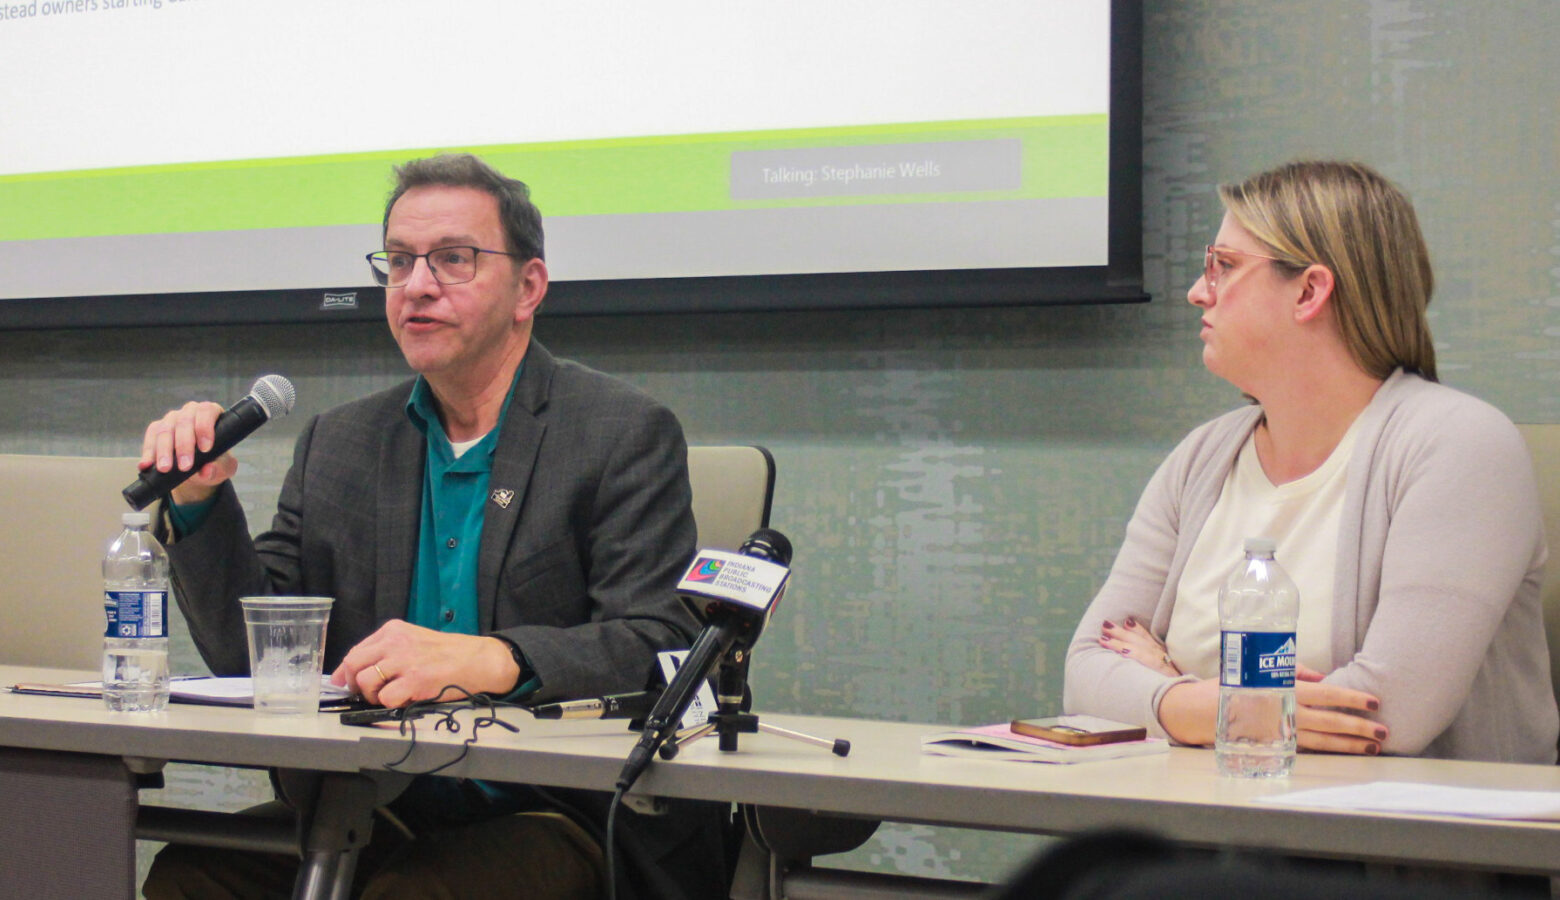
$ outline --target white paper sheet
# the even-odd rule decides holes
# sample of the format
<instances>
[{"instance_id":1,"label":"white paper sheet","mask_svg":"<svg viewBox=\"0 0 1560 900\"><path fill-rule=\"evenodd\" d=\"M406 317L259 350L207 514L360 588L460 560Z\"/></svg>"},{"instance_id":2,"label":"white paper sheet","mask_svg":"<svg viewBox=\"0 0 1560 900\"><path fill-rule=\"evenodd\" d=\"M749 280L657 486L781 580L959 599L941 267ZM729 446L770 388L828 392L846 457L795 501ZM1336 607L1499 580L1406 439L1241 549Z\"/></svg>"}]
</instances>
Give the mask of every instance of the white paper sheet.
<instances>
[{"instance_id":1,"label":"white paper sheet","mask_svg":"<svg viewBox=\"0 0 1560 900\"><path fill-rule=\"evenodd\" d=\"M1430 784L1402 782L1371 782L1340 787L1313 789L1259 797L1258 802L1323 809L1343 809L1519 820L1560 821L1560 792L1502 790L1438 786Z\"/></svg>"},{"instance_id":2,"label":"white paper sheet","mask_svg":"<svg viewBox=\"0 0 1560 900\"><path fill-rule=\"evenodd\" d=\"M209 677L177 680L172 683L171 691L174 696L216 703L250 703L253 699L252 683L250 677ZM326 702L345 698L351 694L346 688L332 684L327 676L321 676L321 699Z\"/></svg>"}]
</instances>

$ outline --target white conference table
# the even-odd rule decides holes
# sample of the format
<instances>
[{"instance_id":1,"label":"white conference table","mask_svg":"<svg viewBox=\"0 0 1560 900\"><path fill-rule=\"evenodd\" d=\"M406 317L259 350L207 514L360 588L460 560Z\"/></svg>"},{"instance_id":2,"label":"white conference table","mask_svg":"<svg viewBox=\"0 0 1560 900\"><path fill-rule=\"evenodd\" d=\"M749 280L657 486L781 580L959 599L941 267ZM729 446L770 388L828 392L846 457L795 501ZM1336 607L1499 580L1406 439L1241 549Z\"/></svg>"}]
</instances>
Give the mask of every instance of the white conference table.
<instances>
[{"instance_id":1,"label":"white conference table","mask_svg":"<svg viewBox=\"0 0 1560 900\"><path fill-rule=\"evenodd\" d=\"M1560 792L1560 767L1331 756L1302 754L1290 779L1269 782L1221 778L1214 773L1211 751L1179 748L1162 755L1061 766L929 756L920 752L919 739L940 726L761 714L764 722L853 743L848 757L765 733L741 735L738 752L721 753L713 736L686 746L674 761L655 760L634 790L642 795L750 803L876 819L1038 834L1071 834L1108 825L1145 828L1190 845L1258 848L1299 855L1560 875L1560 823L1500 821L1441 816L1305 810L1255 802L1259 796L1292 790L1380 781ZM122 758L301 768L334 773L374 773L406 754L407 741L392 726L342 727L333 714L307 718L264 716L250 710L173 704L166 713L149 716L108 712L96 701L0 693L0 748L66 752L112 761ZM440 774L609 791L635 738L620 721L535 721L519 710L502 713L519 733L487 727L463 759ZM472 733L468 717L460 734L433 731L431 718L418 721L417 744L401 770L417 772L449 762ZM81 680L89 674L0 666L0 682ZM8 894L0 869L0 894Z\"/></svg>"},{"instance_id":2,"label":"white conference table","mask_svg":"<svg viewBox=\"0 0 1560 900\"><path fill-rule=\"evenodd\" d=\"M1560 792L1560 767L1301 754L1291 777L1280 780L1231 779L1216 774L1211 750L1175 747L1165 754L1064 765L943 757L921 753L920 738L947 726L760 714L763 721L827 738L846 738L853 744L849 757L767 734L742 734L738 752L720 752L713 736L683 747L674 761L655 760L634 789L641 794L786 807L882 820L1026 833L1064 835L1113 825L1147 829L1186 844L1266 849L1297 855L1560 875L1560 823L1482 820L1463 817L1304 809L1256 802L1257 797L1291 791L1381 781L1409 781L1445 786ZM521 730L519 734L488 727L462 760L441 774L582 788L609 789L636 737L614 722L539 722L511 713L503 717ZM432 768L456 757L469 729L452 736L423 727L404 769ZM364 741L370 766L398 759L406 753L406 738L379 725Z\"/></svg>"},{"instance_id":3,"label":"white conference table","mask_svg":"<svg viewBox=\"0 0 1560 900\"><path fill-rule=\"evenodd\" d=\"M374 779L361 776L361 729L342 726L332 714L310 717L261 715L248 708L170 704L168 711L154 714L110 713L98 699L17 694L5 689L16 683L58 684L97 679L95 672L0 665L0 809L0 897L134 896L134 843L136 831L158 837L195 830L234 845L262 843L266 849L303 850L305 860L295 897L327 897L344 858L340 850L366 842L377 791ZM302 829L292 823L210 814L206 820L155 815L138 807L133 773L157 772L167 760L221 765L288 768L323 773L318 814Z\"/></svg>"}]
</instances>

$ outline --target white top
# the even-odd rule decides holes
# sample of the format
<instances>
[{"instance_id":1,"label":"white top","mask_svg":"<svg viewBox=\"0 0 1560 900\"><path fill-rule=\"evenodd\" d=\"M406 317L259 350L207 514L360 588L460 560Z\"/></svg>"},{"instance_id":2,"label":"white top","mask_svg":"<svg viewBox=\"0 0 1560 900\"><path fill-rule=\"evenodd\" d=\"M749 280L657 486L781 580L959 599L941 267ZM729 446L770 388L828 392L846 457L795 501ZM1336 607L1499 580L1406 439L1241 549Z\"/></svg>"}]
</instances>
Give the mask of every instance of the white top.
<instances>
[{"instance_id":1,"label":"white top","mask_svg":"<svg viewBox=\"0 0 1560 900\"><path fill-rule=\"evenodd\" d=\"M1246 440L1203 529L1197 537L1178 585L1176 601L1166 637L1167 652L1183 673L1209 679L1219 675L1220 625L1217 601L1219 589L1243 554L1244 541L1256 535L1276 541L1275 558L1296 584L1301 599L1296 638L1299 663L1323 673L1332 671L1331 635L1336 554L1340 516L1345 496L1347 464L1354 443L1355 427L1353 423L1329 456L1315 471L1287 484L1274 486L1262 468L1255 445L1255 430Z\"/></svg>"},{"instance_id":2,"label":"white top","mask_svg":"<svg viewBox=\"0 0 1560 900\"><path fill-rule=\"evenodd\" d=\"M464 455L464 454L487 436L485 432L484 434L470 440L458 442L454 441L449 441L452 452L452 456L457 459Z\"/></svg>"}]
</instances>

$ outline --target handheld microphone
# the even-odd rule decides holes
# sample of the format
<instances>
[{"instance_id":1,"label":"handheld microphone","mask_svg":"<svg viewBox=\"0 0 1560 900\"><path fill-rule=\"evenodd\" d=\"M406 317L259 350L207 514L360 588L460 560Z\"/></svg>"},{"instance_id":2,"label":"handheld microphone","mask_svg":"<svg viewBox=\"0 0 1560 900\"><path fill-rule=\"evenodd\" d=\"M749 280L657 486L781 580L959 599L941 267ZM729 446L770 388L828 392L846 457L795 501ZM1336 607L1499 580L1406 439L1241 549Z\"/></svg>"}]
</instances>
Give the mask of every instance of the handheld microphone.
<instances>
[{"instance_id":1,"label":"handheld microphone","mask_svg":"<svg viewBox=\"0 0 1560 900\"><path fill-rule=\"evenodd\" d=\"M735 554L711 550L700 551L678 585L679 594L689 607L702 610L706 626L695 641L684 662L647 717L645 727L616 782L617 789L627 791L647 767L656 749L673 734L700 684L708 677L711 669L735 648L749 648L760 634L788 581L792 546L783 534L770 529L760 529L748 538Z\"/></svg>"},{"instance_id":2,"label":"handheld microphone","mask_svg":"<svg viewBox=\"0 0 1560 900\"><path fill-rule=\"evenodd\" d=\"M536 719L632 719L644 717L653 707L662 694L662 690L657 690L605 695L595 698L574 700L540 705L528 709Z\"/></svg>"},{"instance_id":3,"label":"handheld microphone","mask_svg":"<svg viewBox=\"0 0 1560 900\"><path fill-rule=\"evenodd\" d=\"M163 473L151 467L141 471L138 478L123 490L123 495L133 510L141 510L169 493L200 470L203 466L220 456L268 421L291 411L296 399L295 389L287 378L275 374L263 376L255 382L250 393L219 416L215 421L213 445L209 450L196 452L192 466L187 470L172 469Z\"/></svg>"}]
</instances>

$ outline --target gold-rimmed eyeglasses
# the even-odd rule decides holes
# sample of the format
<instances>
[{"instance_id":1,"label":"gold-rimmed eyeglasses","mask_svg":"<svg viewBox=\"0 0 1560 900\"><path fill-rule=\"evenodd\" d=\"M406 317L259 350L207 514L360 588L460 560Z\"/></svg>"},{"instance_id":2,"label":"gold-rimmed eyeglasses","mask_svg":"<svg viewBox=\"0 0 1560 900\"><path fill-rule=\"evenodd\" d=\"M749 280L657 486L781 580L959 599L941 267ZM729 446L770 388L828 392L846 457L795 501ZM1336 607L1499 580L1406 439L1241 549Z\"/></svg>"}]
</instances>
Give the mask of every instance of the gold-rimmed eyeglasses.
<instances>
[{"instance_id":1,"label":"gold-rimmed eyeglasses","mask_svg":"<svg viewBox=\"0 0 1560 900\"><path fill-rule=\"evenodd\" d=\"M434 249L422 254L413 254L405 251L383 250L367 254L366 258L370 264L376 281L381 286L392 288L404 286L410 278L418 259L425 259L433 277L439 284L454 285L472 281L476 277L478 260L482 253L520 258L518 254L467 246L452 246Z\"/></svg>"},{"instance_id":2,"label":"gold-rimmed eyeglasses","mask_svg":"<svg viewBox=\"0 0 1560 900\"><path fill-rule=\"evenodd\" d=\"M1282 263L1286 261L1281 258L1225 247L1210 244L1205 246L1203 277L1206 287L1211 294L1215 291L1219 280L1220 268L1219 255L1226 255L1255 258Z\"/></svg>"}]
</instances>

